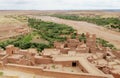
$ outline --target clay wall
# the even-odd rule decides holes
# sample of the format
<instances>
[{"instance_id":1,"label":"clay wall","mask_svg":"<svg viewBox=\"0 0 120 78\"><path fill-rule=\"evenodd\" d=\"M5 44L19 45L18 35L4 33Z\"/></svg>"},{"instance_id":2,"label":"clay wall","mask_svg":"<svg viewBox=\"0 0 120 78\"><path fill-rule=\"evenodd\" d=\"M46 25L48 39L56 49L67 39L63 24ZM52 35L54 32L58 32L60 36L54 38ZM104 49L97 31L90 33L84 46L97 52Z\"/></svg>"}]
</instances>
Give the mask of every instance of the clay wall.
<instances>
[{"instance_id":1,"label":"clay wall","mask_svg":"<svg viewBox=\"0 0 120 78\"><path fill-rule=\"evenodd\" d=\"M5 55L4 57L0 59L3 63L4 66L7 62L8 64L7 57L10 55Z\"/></svg>"},{"instance_id":2,"label":"clay wall","mask_svg":"<svg viewBox=\"0 0 120 78\"><path fill-rule=\"evenodd\" d=\"M111 72L111 73L114 77L115 78L120 78L120 74L114 73Z\"/></svg>"},{"instance_id":3,"label":"clay wall","mask_svg":"<svg viewBox=\"0 0 120 78\"><path fill-rule=\"evenodd\" d=\"M77 47L79 43L67 43L68 48L76 48Z\"/></svg>"},{"instance_id":4,"label":"clay wall","mask_svg":"<svg viewBox=\"0 0 120 78\"><path fill-rule=\"evenodd\" d=\"M54 61L55 64L60 64L64 66L71 67L72 67L72 62L77 62L75 61ZM77 63L76 64L77 66Z\"/></svg>"},{"instance_id":5,"label":"clay wall","mask_svg":"<svg viewBox=\"0 0 120 78\"><path fill-rule=\"evenodd\" d=\"M77 60L77 64L79 68L80 68L82 72L87 73L88 73L86 69L85 71L85 69Z\"/></svg>"},{"instance_id":6,"label":"clay wall","mask_svg":"<svg viewBox=\"0 0 120 78\"><path fill-rule=\"evenodd\" d=\"M52 59L50 58L35 58L35 63L38 64L48 64L53 63Z\"/></svg>"},{"instance_id":7,"label":"clay wall","mask_svg":"<svg viewBox=\"0 0 120 78\"><path fill-rule=\"evenodd\" d=\"M88 53L89 52L89 48L83 48L85 49L81 48L76 48L76 52L83 53Z\"/></svg>"},{"instance_id":8,"label":"clay wall","mask_svg":"<svg viewBox=\"0 0 120 78\"><path fill-rule=\"evenodd\" d=\"M19 59L9 58L7 59L8 63L16 63L16 65L18 60L19 62Z\"/></svg>"},{"instance_id":9,"label":"clay wall","mask_svg":"<svg viewBox=\"0 0 120 78\"><path fill-rule=\"evenodd\" d=\"M28 66L22 66L18 65L20 66L16 65L6 65L6 67L4 68L8 69L20 71L34 74L39 75L47 76L59 78L109 78L104 76L98 76L92 75L85 73L87 74L83 73L76 74L70 73L56 71L44 70L40 69L42 68Z\"/></svg>"},{"instance_id":10,"label":"clay wall","mask_svg":"<svg viewBox=\"0 0 120 78\"><path fill-rule=\"evenodd\" d=\"M6 47L6 53L10 55L12 55L15 51L14 46L11 45L10 47Z\"/></svg>"},{"instance_id":11,"label":"clay wall","mask_svg":"<svg viewBox=\"0 0 120 78\"><path fill-rule=\"evenodd\" d=\"M96 35L94 33L91 38L89 33L86 34L87 39L86 40L86 44L88 47L95 48L96 46ZM92 45L92 46L91 47L91 45Z\"/></svg>"},{"instance_id":12,"label":"clay wall","mask_svg":"<svg viewBox=\"0 0 120 78\"><path fill-rule=\"evenodd\" d=\"M54 47L58 49L63 48L64 48L64 44L63 44L59 42L54 42Z\"/></svg>"},{"instance_id":13,"label":"clay wall","mask_svg":"<svg viewBox=\"0 0 120 78\"><path fill-rule=\"evenodd\" d=\"M27 61L24 59L20 59L19 62L20 65L27 65L28 61Z\"/></svg>"},{"instance_id":14,"label":"clay wall","mask_svg":"<svg viewBox=\"0 0 120 78\"><path fill-rule=\"evenodd\" d=\"M3 69L3 64L4 63L0 62L0 69Z\"/></svg>"},{"instance_id":15,"label":"clay wall","mask_svg":"<svg viewBox=\"0 0 120 78\"><path fill-rule=\"evenodd\" d=\"M120 58L120 52L113 51L112 53L118 58Z\"/></svg>"},{"instance_id":16,"label":"clay wall","mask_svg":"<svg viewBox=\"0 0 120 78\"><path fill-rule=\"evenodd\" d=\"M62 48L61 47L60 52L64 54L68 54L68 50L69 52L70 48Z\"/></svg>"}]
</instances>

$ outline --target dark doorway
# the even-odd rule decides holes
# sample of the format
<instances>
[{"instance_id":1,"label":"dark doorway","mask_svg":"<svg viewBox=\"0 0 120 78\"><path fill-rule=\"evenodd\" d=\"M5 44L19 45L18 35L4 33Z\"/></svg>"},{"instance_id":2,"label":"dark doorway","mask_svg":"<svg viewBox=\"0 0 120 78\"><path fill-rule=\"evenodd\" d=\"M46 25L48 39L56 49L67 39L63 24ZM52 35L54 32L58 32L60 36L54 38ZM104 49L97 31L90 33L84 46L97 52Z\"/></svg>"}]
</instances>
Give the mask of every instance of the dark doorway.
<instances>
[{"instance_id":1,"label":"dark doorway","mask_svg":"<svg viewBox=\"0 0 120 78\"><path fill-rule=\"evenodd\" d=\"M110 54L108 53L105 55L110 56Z\"/></svg>"},{"instance_id":2,"label":"dark doorway","mask_svg":"<svg viewBox=\"0 0 120 78\"><path fill-rule=\"evenodd\" d=\"M89 49L89 53L92 53L91 50L92 49Z\"/></svg>"},{"instance_id":3,"label":"dark doorway","mask_svg":"<svg viewBox=\"0 0 120 78\"><path fill-rule=\"evenodd\" d=\"M72 67L76 67L76 62L72 62Z\"/></svg>"},{"instance_id":4,"label":"dark doorway","mask_svg":"<svg viewBox=\"0 0 120 78\"><path fill-rule=\"evenodd\" d=\"M12 51L12 54L14 54L14 51Z\"/></svg>"}]
</instances>

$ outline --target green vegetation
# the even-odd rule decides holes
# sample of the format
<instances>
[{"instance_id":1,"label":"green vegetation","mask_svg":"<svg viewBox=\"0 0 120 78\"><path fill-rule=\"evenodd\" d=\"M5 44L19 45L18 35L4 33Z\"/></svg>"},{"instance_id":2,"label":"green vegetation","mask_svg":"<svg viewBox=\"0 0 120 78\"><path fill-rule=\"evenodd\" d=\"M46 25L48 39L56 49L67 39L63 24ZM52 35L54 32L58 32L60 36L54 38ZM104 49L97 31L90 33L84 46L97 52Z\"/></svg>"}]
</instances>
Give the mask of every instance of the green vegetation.
<instances>
[{"instance_id":1,"label":"green vegetation","mask_svg":"<svg viewBox=\"0 0 120 78\"><path fill-rule=\"evenodd\" d=\"M71 14L67 15L55 14L56 15L51 15L53 16L64 19L74 20L79 21L86 21L87 22L96 24L102 26L106 27L110 29L114 29L115 30L120 31L120 19L118 18L114 18L110 17L112 18L108 18L94 17L87 17L83 16L85 17L74 15L69 15Z\"/></svg>"},{"instance_id":2,"label":"green vegetation","mask_svg":"<svg viewBox=\"0 0 120 78\"><path fill-rule=\"evenodd\" d=\"M51 43L53 43L55 41L65 41L66 39L66 35L68 35L74 32L74 29L73 28L63 24L59 24L51 22L45 22L40 20L32 19L27 20L29 21L29 26L32 26L30 27L36 29L36 30L39 34L39 36L40 34L42 38L50 42Z\"/></svg>"},{"instance_id":3,"label":"green vegetation","mask_svg":"<svg viewBox=\"0 0 120 78\"><path fill-rule=\"evenodd\" d=\"M56 68L55 65L52 65L52 68L55 69Z\"/></svg>"},{"instance_id":4,"label":"green vegetation","mask_svg":"<svg viewBox=\"0 0 120 78\"><path fill-rule=\"evenodd\" d=\"M86 44L86 37L84 33L83 32L79 38L80 41L84 41Z\"/></svg>"},{"instance_id":5,"label":"green vegetation","mask_svg":"<svg viewBox=\"0 0 120 78\"><path fill-rule=\"evenodd\" d=\"M76 38L76 34L78 33L72 33L71 38L74 39Z\"/></svg>"},{"instance_id":6,"label":"green vegetation","mask_svg":"<svg viewBox=\"0 0 120 78\"><path fill-rule=\"evenodd\" d=\"M30 19L29 17L28 21L28 25L34 30L32 32L26 35L19 36L14 39L11 39L6 41L0 42L0 47L4 49L5 49L6 46L10 44L12 44L16 46L17 47L24 49L33 48L37 48L38 51L42 51L45 48L49 48L53 47L53 42L56 41L63 42L65 41L67 37L72 36L70 37L74 39L75 38L76 38L77 33L75 33L75 30L71 27L63 24L59 24L51 22L45 22L38 19ZM109 48L114 49L114 46L108 42L102 39L98 38L97 41L97 43L99 43L106 47L111 47ZM79 38L80 41L82 41L86 42L86 39L85 34L82 34ZM35 37L36 38L35 40L37 39L43 40L45 41L36 42L31 40L34 40ZM75 19L79 17L73 16L75 17L71 17L71 19L75 18ZM47 41L47 43L43 42L46 41Z\"/></svg>"},{"instance_id":7,"label":"green vegetation","mask_svg":"<svg viewBox=\"0 0 120 78\"><path fill-rule=\"evenodd\" d=\"M5 49L6 46L10 44L12 44L16 46L17 47L24 49L33 48L37 48L38 51L42 51L44 48L48 48L53 47L53 42L56 41L64 41L66 40L66 36L74 32L74 29L73 28L63 24L58 24L51 22L45 22L40 20L34 19L29 19L28 22L29 26L34 29L31 33L23 36L16 37L15 39L11 40L12 39L2 42L0 42L0 47L4 49ZM41 42L34 42L32 41L34 37L35 39L37 34L37 40L38 38L42 38L47 41L48 41L48 44Z\"/></svg>"},{"instance_id":8,"label":"green vegetation","mask_svg":"<svg viewBox=\"0 0 120 78\"><path fill-rule=\"evenodd\" d=\"M111 49L116 49L114 45L109 43L109 42L103 39L99 38L97 38L97 43L99 43L103 45L101 46L108 47Z\"/></svg>"},{"instance_id":9,"label":"green vegetation","mask_svg":"<svg viewBox=\"0 0 120 78\"><path fill-rule=\"evenodd\" d=\"M13 18L21 22L28 22L27 19L28 21L28 17L23 15L13 15L15 16L11 15L6 15L5 17L9 18Z\"/></svg>"},{"instance_id":10,"label":"green vegetation","mask_svg":"<svg viewBox=\"0 0 120 78\"><path fill-rule=\"evenodd\" d=\"M10 44L12 44L16 46L17 47L24 49L33 48L37 48L38 51L42 51L44 48L48 48L49 46L49 45L41 43L33 43L31 42L32 38L32 35L31 34L27 34L29 35L20 36L13 40L9 40L2 42L0 42L0 47L4 49L5 49L6 46Z\"/></svg>"},{"instance_id":11,"label":"green vegetation","mask_svg":"<svg viewBox=\"0 0 120 78\"><path fill-rule=\"evenodd\" d=\"M3 76L4 73L2 72L0 72L0 76Z\"/></svg>"}]
</instances>

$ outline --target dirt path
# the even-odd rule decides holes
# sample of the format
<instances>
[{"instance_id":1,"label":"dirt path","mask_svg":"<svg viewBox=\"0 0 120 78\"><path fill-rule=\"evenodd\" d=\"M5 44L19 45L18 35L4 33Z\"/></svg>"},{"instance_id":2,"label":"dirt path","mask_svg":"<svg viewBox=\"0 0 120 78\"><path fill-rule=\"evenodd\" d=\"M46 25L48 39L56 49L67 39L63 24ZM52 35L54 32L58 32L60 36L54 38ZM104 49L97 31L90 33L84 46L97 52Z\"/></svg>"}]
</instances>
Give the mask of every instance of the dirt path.
<instances>
[{"instance_id":1,"label":"dirt path","mask_svg":"<svg viewBox=\"0 0 120 78\"><path fill-rule=\"evenodd\" d=\"M99 37L102 38L106 40L115 45L115 47L120 49L120 33L118 32L112 31L107 29L103 27L97 26L97 25L85 22L75 21L67 20L54 17L46 16L34 16L35 18L40 19L44 21L48 21L57 23L61 24L65 24L71 26L79 32L77 33L84 33L88 32L96 34L98 38Z\"/></svg>"},{"instance_id":2,"label":"dirt path","mask_svg":"<svg viewBox=\"0 0 120 78\"><path fill-rule=\"evenodd\" d=\"M20 78L55 78L53 77L43 76L39 75L31 74L23 72L17 71L13 70L15 71L7 69L6 69L2 70L0 70L0 71L4 73L4 75L9 76L16 76ZM0 78L1 78L1 77L0 76Z\"/></svg>"}]
</instances>

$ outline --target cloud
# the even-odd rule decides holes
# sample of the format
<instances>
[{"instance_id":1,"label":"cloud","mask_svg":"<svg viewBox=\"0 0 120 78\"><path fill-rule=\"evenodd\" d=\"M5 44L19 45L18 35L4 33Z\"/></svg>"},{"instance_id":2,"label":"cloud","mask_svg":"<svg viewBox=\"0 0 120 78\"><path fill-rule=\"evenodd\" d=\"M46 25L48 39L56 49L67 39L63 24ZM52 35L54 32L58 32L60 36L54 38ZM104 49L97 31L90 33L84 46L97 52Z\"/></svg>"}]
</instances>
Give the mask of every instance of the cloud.
<instances>
[{"instance_id":1,"label":"cloud","mask_svg":"<svg viewBox=\"0 0 120 78\"><path fill-rule=\"evenodd\" d=\"M69 10L74 9L72 10L87 9L120 9L120 0L0 0L0 9L5 10L15 9L18 10L34 10L32 9L37 10L65 10L63 9Z\"/></svg>"}]
</instances>

